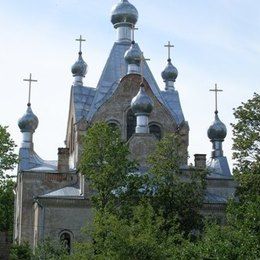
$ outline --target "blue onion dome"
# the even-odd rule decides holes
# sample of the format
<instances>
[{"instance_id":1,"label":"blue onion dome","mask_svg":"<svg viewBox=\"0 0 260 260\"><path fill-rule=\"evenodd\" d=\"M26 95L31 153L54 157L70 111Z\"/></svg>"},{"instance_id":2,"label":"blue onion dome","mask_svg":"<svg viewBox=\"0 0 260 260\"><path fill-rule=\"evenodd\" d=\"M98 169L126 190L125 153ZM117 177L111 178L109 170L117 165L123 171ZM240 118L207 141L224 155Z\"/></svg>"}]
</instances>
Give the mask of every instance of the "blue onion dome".
<instances>
[{"instance_id":1,"label":"blue onion dome","mask_svg":"<svg viewBox=\"0 0 260 260\"><path fill-rule=\"evenodd\" d=\"M135 64L139 66L140 66L140 65L142 54L138 47L137 46L134 41L133 41L130 47L126 52L124 56L125 60L128 64Z\"/></svg>"},{"instance_id":2,"label":"blue onion dome","mask_svg":"<svg viewBox=\"0 0 260 260\"><path fill-rule=\"evenodd\" d=\"M111 21L115 28L116 28L121 24L119 23L124 23L129 24L130 27L132 23L133 24L137 24L136 23L138 19L138 12L136 8L130 3L129 4L128 0L121 0L119 3L114 6L113 7L111 11Z\"/></svg>"},{"instance_id":3,"label":"blue onion dome","mask_svg":"<svg viewBox=\"0 0 260 260\"><path fill-rule=\"evenodd\" d=\"M223 141L227 134L227 130L225 124L222 122L220 120L218 116L218 111L215 111L215 119L211 126L209 128L207 134L208 134L208 138L212 141Z\"/></svg>"},{"instance_id":4,"label":"blue onion dome","mask_svg":"<svg viewBox=\"0 0 260 260\"><path fill-rule=\"evenodd\" d=\"M79 52L79 56L77 61L74 64L71 69L71 71L73 75L73 77L78 76L85 77L86 73L87 73L87 69L88 67L85 61L83 60L82 56L82 52Z\"/></svg>"},{"instance_id":5,"label":"blue onion dome","mask_svg":"<svg viewBox=\"0 0 260 260\"><path fill-rule=\"evenodd\" d=\"M29 132L34 133L37 127L39 122L37 117L33 112L31 108L31 104L29 103L28 102L26 113L19 119L18 124L19 127L21 132Z\"/></svg>"},{"instance_id":6,"label":"blue onion dome","mask_svg":"<svg viewBox=\"0 0 260 260\"><path fill-rule=\"evenodd\" d=\"M134 114L137 115L148 115L152 112L153 106L153 102L152 100L146 93L143 85L141 85L140 89L136 96L132 99L131 103L131 107Z\"/></svg>"},{"instance_id":7,"label":"blue onion dome","mask_svg":"<svg viewBox=\"0 0 260 260\"><path fill-rule=\"evenodd\" d=\"M171 81L175 82L176 79L178 75L178 71L176 67L175 68L171 62L171 59L168 59L168 63L164 70L162 71L161 75L164 81L164 82Z\"/></svg>"}]
</instances>

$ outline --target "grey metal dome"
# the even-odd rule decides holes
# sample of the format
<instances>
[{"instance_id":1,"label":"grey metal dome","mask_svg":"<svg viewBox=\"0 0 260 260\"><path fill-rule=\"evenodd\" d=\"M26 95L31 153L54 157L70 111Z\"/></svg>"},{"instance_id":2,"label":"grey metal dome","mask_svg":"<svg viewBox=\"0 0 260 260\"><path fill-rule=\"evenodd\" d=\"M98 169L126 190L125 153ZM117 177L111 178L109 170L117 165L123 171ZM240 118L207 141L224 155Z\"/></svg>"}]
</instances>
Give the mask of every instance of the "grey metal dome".
<instances>
[{"instance_id":1,"label":"grey metal dome","mask_svg":"<svg viewBox=\"0 0 260 260\"><path fill-rule=\"evenodd\" d=\"M162 71L161 75L162 77L165 82L170 81L176 82L175 81L178 75L178 71L176 67L175 68L171 62L171 59L168 59L168 63L164 70Z\"/></svg>"},{"instance_id":2,"label":"grey metal dome","mask_svg":"<svg viewBox=\"0 0 260 260\"><path fill-rule=\"evenodd\" d=\"M129 4L128 0L121 0L118 4L114 5L111 11L111 21L115 28L117 28L118 27L120 23L129 23L129 26L131 26L131 24L136 24L136 23L138 19L138 12L136 8L130 3Z\"/></svg>"},{"instance_id":3,"label":"grey metal dome","mask_svg":"<svg viewBox=\"0 0 260 260\"><path fill-rule=\"evenodd\" d=\"M140 64L142 54L140 50L138 48L134 41L133 41L130 47L126 52L124 56L125 60L128 64L135 64L139 66Z\"/></svg>"},{"instance_id":4,"label":"grey metal dome","mask_svg":"<svg viewBox=\"0 0 260 260\"><path fill-rule=\"evenodd\" d=\"M77 76L85 77L86 73L87 73L87 69L88 67L86 63L83 59L82 56L82 52L79 52L79 56L77 61L74 64L71 69L71 71L74 77Z\"/></svg>"},{"instance_id":5,"label":"grey metal dome","mask_svg":"<svg viewBox=\"0 0 260 260\"><path fill-rule=\"evenodd\" d=\"M153 106L153 102L151 98L147 95L143 86L142 84L137 95L133 98L131 102L131 106L132 110L135 115L148 115L152 112Z\"/></svg>"},{"instance_id":6,"label":"grey metal dome","mask_svg":"<svg viewBox=\"0 0 260 260\"><path fill-rule=\"evenodd\" d=\"M215 119L211 126L209 128L207 132L208 136L208 138L212 141L223 141L227 134L227 130L225 124L219 120L218 113L219 112L215 111Z\"/></svg>"},{"instance_id":7,"label":"grey metal dome","mask_svg":"<svg viewBox=\"0 0 260 260\"><path fill-rule=\"evenodd\" d=\"M32 111L30 103L29 103L25 114L19 119L18 124L19 127L21 132L29 132L34 133L37 127L39 122L37 117Z\"/></svg>"}]
</instances>

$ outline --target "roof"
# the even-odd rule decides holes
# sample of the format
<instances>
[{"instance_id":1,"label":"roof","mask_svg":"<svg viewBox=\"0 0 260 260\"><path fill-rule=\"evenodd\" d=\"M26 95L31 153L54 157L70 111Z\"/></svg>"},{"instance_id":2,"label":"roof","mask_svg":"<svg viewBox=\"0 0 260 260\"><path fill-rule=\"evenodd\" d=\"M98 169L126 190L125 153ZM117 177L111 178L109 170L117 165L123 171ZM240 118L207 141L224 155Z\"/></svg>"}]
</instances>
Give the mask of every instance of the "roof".
<instances>
[{"instance_id":1,"label":"roof","mask_svg":"<svg viewBox=\"0 0 260 260\"><path fill-rule=\"evenodd\" d=\"M217 178L229 178L227 179L233 178L230 171L227 159L225 156L221 156L221 157L212 158L210 162L208 163L209 175L208 177Z\"/></svg>"},{"instance_id":2,"label":"roof","mask_svg":"<svg viewBox=\"0 0 260 260\"><path fill-rule=\"evenodd\" d=\"M228 198L217 194L211 193L207 191L206 192L204 198L204 202L207 203L214 203L218 204L221 203L225 203L225 205L228 201Z\"/></svg>"},{"instance_id":3,"label":"roof","mask_svg":"<svg viewBox=\"0 0 260 260\"><path fill-rule=\"evenodd\" d=\"M89 87L85 87L77 85L76 86L72 86L72 93L74 102L75 116L76 123L77 122L82 118L84 117L87 118L89 111L95 95L96 91L96 89Z\"/></svg>"},{"instance_id":4,"label":"roof","mask_svg":"<svg viewBox=\"0 0 260 260\"><path fill-rule=\"evenodd\" d=\"M34 151L33 149L24 148L20 148L19 155L19 166L18 170L20 171L24 171L45 172L43 171L50 172L57 172L57 161L50 161L44 160L37 155Z\"/></svg>"},{"instance_id":5,"label":"roof","mask_svg":"<svg viewBox=\"0 0 260 260\"><path fill-rule=\"evenodd\" d=\"M38 197L41 198L53 198L70 197L74 198L77 197L82 197L81 190L79 188L68 186L70 187L66 187L53 191L40 196Z\"/></svg>"},{"instance_id":6,"label":"roof","mask_svg":"<svg viewBox=\"0 0 260 260\"><path fill-rule=\"evenodd\" d=\"M127 68L127 64L124 58L124 53L130 48L131 42L115 42L113 46L105 66L102 73L96 89L88 87L78 86L74 86L73 91L74 103L76 118L76 123L84 116L89 122L95 114L98 109L111 97L119 85L121 78L126 75ZM150 86L153 93L162 104L167 108L178 125L182 123L184 119L178 93L177 91L161 91L158 86L146 62L144 62L144 77ZM137 43L136 46L141 51Z\"/></svg>"}]
</instances>

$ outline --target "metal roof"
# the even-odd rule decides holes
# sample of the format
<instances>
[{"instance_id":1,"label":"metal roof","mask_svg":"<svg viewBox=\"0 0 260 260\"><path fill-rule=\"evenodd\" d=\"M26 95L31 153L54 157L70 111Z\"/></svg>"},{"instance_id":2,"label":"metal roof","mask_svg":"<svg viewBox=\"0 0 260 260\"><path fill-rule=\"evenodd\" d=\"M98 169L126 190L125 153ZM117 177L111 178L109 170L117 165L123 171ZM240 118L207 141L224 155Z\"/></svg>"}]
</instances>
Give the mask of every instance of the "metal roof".
<instances>
[{"instance_id":1,"label":"metal roof","mask_svg":"<svg viewBox=\"0 0 260 260\"><path fill-rule=\"evenodd\" d=\"M74 86L73 89L74 104L76 117L76 123L84 116L89 122L101 105L105 103L113 94L117 88L119 84L122 77L126 75L127 68L127 64L124 58L124 53L130 48L131 42L115 42L113 46L105 66L102 73L96 89L88 87L78 86ZM152 91L157 98L169 111L177 124L181 124L184 120L184 118L181 107L178 92L176 91L161 91L158 86L146 62L144 62L144 77L150 86ZM136 46L141 51L137 43Z\"/></svg>"}]
</instances>

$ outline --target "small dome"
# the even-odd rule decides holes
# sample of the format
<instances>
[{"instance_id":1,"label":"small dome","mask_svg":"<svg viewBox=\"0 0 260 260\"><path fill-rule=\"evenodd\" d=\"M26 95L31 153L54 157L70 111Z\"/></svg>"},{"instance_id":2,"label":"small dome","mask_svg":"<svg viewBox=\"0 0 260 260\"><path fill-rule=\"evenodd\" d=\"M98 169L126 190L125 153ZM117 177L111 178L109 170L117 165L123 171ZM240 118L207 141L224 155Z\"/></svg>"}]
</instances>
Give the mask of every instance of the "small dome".
<instances>
[{"instance_id":1,"label":"small dome","mask_svg":"<svg viewBox=\"0 0 260 260\"><path fill-rule=\"evenodd\" d=\"M161 75L163 79L166 83L166 81L171 81L175 82L176 79L178 75L178 70L172 65L171 60L172 59L168 59L168 63L166 67L162 72Z\"/></svg>"},{"instance_id":2,"label":"small dome","mask_svg":"<svg viewBox=\"0 0 260 260\"><path fill-rule=\"evenodd\" d=\"M212 141L223 141L227 134L227 130L225 124L221 122L218 116L218 112L216 110L215 115L215 119L211 126L209 128L207 134L208 134L208 138Z\"/></svg>"},{"instance_id":3,"label":"small dome","mask_svg":"<svg viewBox=\"0 0 260 260\"><path fill-rule=\"evenodd\" d=\"M141 52L135 43L136 42L132 42L131 46L126 52L124 56L125 60L128 64L135 64L139 66L140 64L142 54Z\"/></svg>"},{"instance_id":4,"label":"small dome","mask_svg":"<svg viewBox=\"0 0 260 260\"><path fill-rule=\"evenodd\" d=\"M136 8L130 3L129 4L128 0L122 0L112 8L111 15L111 21L115 28L117 28L119 23L123 23L136 24L136 23L138 19L138 12Z\"/></svg>"},{"instance_id":5,"label":"small dome","mask_svg":"<svg viewBox=\"0 0 260 260\"><path fill-rule=\"evenodd\" d=\"M135 115L148 115L152 112L153 106L153 102L150 97L146 94L144 87L141 85L140 89L137 95L133 98L131 102L131 106L132 110Z\"/></svg>"},{"instance_id":6,"label":"small dome","mask_svg":"<svg viewBox=\"0 0 260 260\"><path fill-rule=\"evenodd\" d=\"M87 73L87 69L88 67L86 63L83 59L82 57L82 53L80 52L79 51L79 56L77 61L74 64L71 69L71 71L74 77L77 76L85 77L86 73Z\"/></svg>"},{"instance_id":7,"label":"small dome","mask_svg":"<svg viewBox=\"0 0 260 260\"><path fill-rule=\"evenodd\" d=\"M38 121L39 122L37 117L32 111L31 106L32 105L28 104L27 110L23 117L19 119L18 123L19 129L20 127L21 132L29 132L34 133L38 125Z\"/></svg>"}]
</instances>

